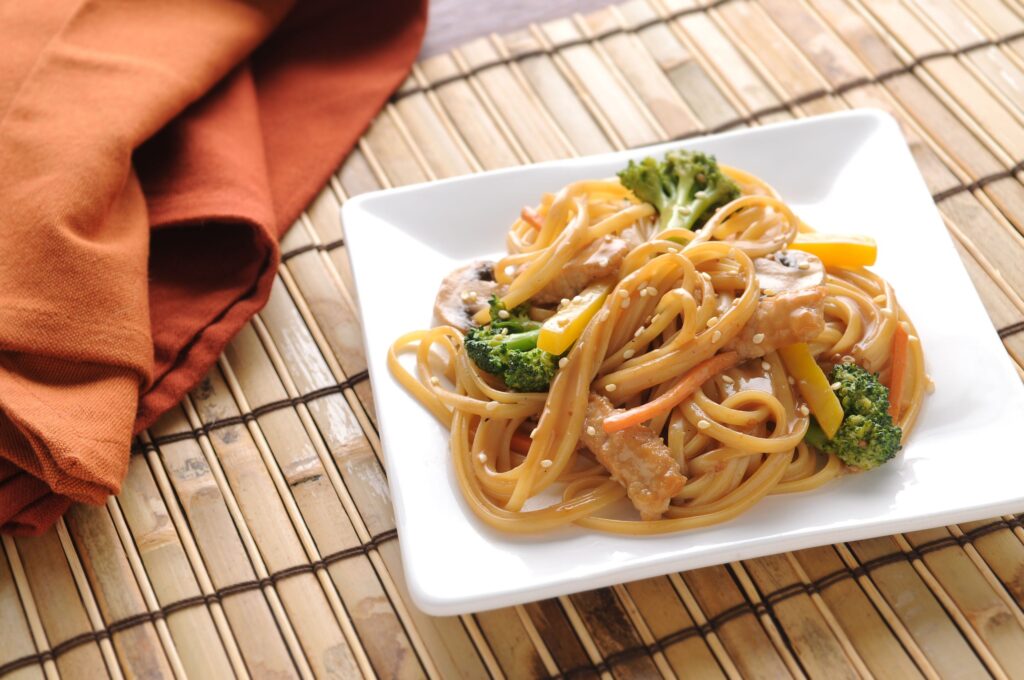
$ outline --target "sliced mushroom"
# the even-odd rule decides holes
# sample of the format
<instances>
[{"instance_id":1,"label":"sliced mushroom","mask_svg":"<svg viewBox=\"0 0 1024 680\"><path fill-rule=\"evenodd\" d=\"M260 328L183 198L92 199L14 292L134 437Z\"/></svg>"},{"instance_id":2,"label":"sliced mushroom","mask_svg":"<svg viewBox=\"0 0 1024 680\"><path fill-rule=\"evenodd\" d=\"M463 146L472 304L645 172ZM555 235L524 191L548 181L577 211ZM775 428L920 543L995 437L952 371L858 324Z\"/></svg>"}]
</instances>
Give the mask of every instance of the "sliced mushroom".
<instances>
[{"instance_id":1,"label":"sliced mushroom","mask_svg":"<svg viewBox=\"0 0 1024 680\"><path fill-rule=\"evenodd\" d=\"M465 332L473 326L472 317L479 311L487 307L491 295L501 295L503 287L494 280L493 262L480 260L455 269L443 280L436 296L434 309L435 315L442 325L453 326Z\"/></svg>"},{"instance_id":2,"label":"sliced mushroom","mask_svg":"<svg viewBox=\"0 0 1024 680\"><path fill-rule=\"evenodd\" d=\"M825 270L820 259L816 255L794 250L783 250L764 257L756 258L754 262L757 276L761 290L779 293L815 287L824 284Z\"/></svg>"}]
</instances>

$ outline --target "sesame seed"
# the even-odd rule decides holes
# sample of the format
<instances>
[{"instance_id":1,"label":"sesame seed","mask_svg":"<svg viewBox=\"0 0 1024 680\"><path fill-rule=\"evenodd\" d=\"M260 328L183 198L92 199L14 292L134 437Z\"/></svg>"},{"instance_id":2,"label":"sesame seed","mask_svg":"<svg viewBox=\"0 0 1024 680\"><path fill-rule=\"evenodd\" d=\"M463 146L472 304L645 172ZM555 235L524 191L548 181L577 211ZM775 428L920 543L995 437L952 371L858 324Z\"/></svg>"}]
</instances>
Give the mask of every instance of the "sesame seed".
<instances>
[{"instance_id":1,"label":"sesame seed","mask_svg":"<svg viewBox=\"0 0 1024 680\"><path fill-rule=\"evenodd\" d=\"M622 301L620 305L621 309L627 309L630 305L631 300L627 298Z\"/></svg>"},{"instance_id":2,"label":"sesame seed","mask_svg":"<svg viewBox=\"0 0 1024 680\"><path fill-rule=\"evenodd\" d=\"M467 301L469 296L469 291L462 291L460 294L460 299L463 301Z\"/></svg>"},{"instance_id":3,"label":"sesame seed","mask_svg":"<svg viewBox=\"0 0 1024 680\"><path fill-rule=\"evenodd\" d=\"M441 384L440 383L440 379L436 376L431 376L430 381L431 384L436 386Z\"/></svg>"},{"instance_id":4,"label":"sesame seed","mask_svg":"<svg viewBox=\"0 0 1024 680\"><path fill-rule=\"evenodd\" d=\"M721 331L717 330L715 330L712 335L711 339L712 343L716 343L720 341L722 336L722 335Z\"/></svg>"},{"instance_id":5,"label":"sesame seed","mask_svg":"<svg viewBox=\"0 0 1024 680\"><path fill-rule=\"evenodd\" d=\"M762 361L761 364L763 370L767 371L771 370L771 364L767 361Z\"/></svg>"},{"instance_id":6,"label":"sesame seed","mask_svg":"<svg viewBox=\"0 0 1024 680\"><path fill-rule=\"evenodd\" d=\"M570 300L567 298L562 298L560 301L560 306L565 306L569 304L570 304Z\"/></svg>"},{"instance_id":7,"label":"sesame seed","mask_svg":"<svg viewBox=\"0 0 1024 680\"><path fill-rule=\"evenodd\" d=\"M807 406L805 405L801 405L799 409L799 412L805 417L809 415L809 410Z\"/></svg>"},{"instance_id":8,"label":"sesame seed","mask_svg":"<svg viewBox=\"0 0 1024 680\"><path fill-rule=\"evenodd\" d=\"M653 297L654 296L658 293L658 290L652 286L650 286L645 289L648 295Z\"/></svg>"},{"instance_id":9,"label":"sesame seed","mask_svg":"<svg viewBox=\"0 0 1024 680\"><path fill-rule=\"evenodd\" d=\"M838 381L831 384L830 387L833 391L837 391L839 390L841 386L839 382Z\"/></svg>"},{"instance_id":10,"label":"sesame seed","mask_svg":"<svg viewBox=\"0 0 1024 680\"><path fill-rule=\"evenodd\" d=\"M643 289L648 287L649 283L646 279L639 284L638 289Z\"/></svg>"},{"instance_id":11,"label":"sesame seed","mask_svg":"<svg viewBox=\"0 0 1024 680\"><path fill-rule=\"evenodd\" d=\"M721 377L722 381L726 383L727 384L733 384L734 380L731 376L727 375L722 375Z\"/></svg>"},{"instance_id":12,"label":"sesame seed","mask_svg":"<svg viewBox=\"0 0 1024 680\"><path fill-rule=\"evenodd\" d=\"M566 357L562 357L561 359L560 357L558 364L559 368L565 368L569 361L570 360Z\"/></svg>"},{"instance_id":13,"label":"sesame seed","mask_svg":"<svg viewBox=\"0 0 1024 680\"><path fill-rule=\"evenodd\" d=\"M598 316L598 321L603 322L609 318L610 314L609 310L603 309Z\"/></svg>"},{"instance_id":14,"label":"sesame seed","mask_svg":"<svg viewBox=\"0 0 1024 680\"><path fill-rule=\"evenodd\" d=\"M637 328L634 334L634 337L638 337L642 335L645 331L645 327L643 326L639 326L641 327Z\"/></svg>"},{"instance_id":15,"label":"sesame seed","mask_svg":"<svg viewBox=\"0 0 1024 680\"><path fill-rule=\"evenodd\" d=\"M926 376L925 385L925 391L928 395L935 391L935 384L933 380L930 376Z\"/></svg>"},{"instance_id":16,"label":"sesame seed","mask_svg":"<svg viewBox=\"0 0 1024 680\"><path fill-rule=\"evenodd\" d=\"M628 298L630 294L629 293L626 289L622 288L621 288L616 292L619 296L624 298Z\"/></svg>"},{"instance_id":17,"label":"sesame seed","mask_svg":"<svg viewBox=\"0 0 1024 680\"><path fill-rule=\"evenodd\" d=\"M710 428L711 424L708 420L701 419L697 424L698 429L703 430Z\"/></svg>"},{"instance_id":18,"label":"sesame seed","mask_svg":"<svg viewBox=\"0 0 1024 680\"><path fill-rule=\"evenodd\" d=\"M581 296L577 295L572 298L572 302L577 303L581 302L582 300Z\"/></svg>"},{"instance_id":19,"label":"sesame seed","mask_svg":"<svg viewBox=\"0 0 1024 680\"><path fill-rule=\"evenodd\" d=\"M642 299L642 297L646 297L648 293L647 290L649 289L645 288L639 291L639 295Z\"/></svg>"},{"instance_id":20,"label":"sesame seed","mask_svg":"<svg viewBox=\"0 0 1024 680\"><path fill-rule=\"evenodd\" d=\"M478 295L476 291L470 291L468 295L467 300L470 302L476 302L478 299Z\"/></svg>"},{"instance_id":21,"label":"sesame seed","mask_svg":"<svg viewBox=\"0 0 1024 680\"><path fill-rule=\"evenodd\" d=\"M477 454L477 456L478 460L482 463L486 463L487 461L487 455L485 452L481 452Z\"/></svg>"},{"instance_id":22,"label":"sesame seed","mask_svg":"<svg viewBox=\"0 0 1024 680\"><path fill-rule=\"evenodd\" d=\"M607 392L611 393L613 392L617 389L617 385L613 383L611 383L605 386L606 393Z\"/></svg>"},{"instance_id":23,"label":"sesame seed","mask_svg":"<svg viewBox=\"0 0 1024 680\"><path fill-rule=\"evenodd\" d=\"M806 271L806 270L810 269L810 265L807 261L803 261L798 264L798 269Z\"/></svg>"},{"instance_id":24,"label":"sesame seed","mask_svg":"<svg viewBox=\"0 0 1024 680\"><path fill-rule=\"evenodd\" d=\"M598 261L599 266L603 267L607 267L610 260L606 257L601 257Z\"/></svg>"},{"instance_id":25,"label":"sesame seed","mask_svg":"<svg viewBox=\"0 0 1024 680\"><path fill-rule=\"evenodd\" d=\"M670 247L667 249L669 253L674 254L675 254L679 253L679 249L675 247Z\"/></svg>"},{"instance_id":26,"label":"sesame seed","mask_svg":"<svg viewBox=\"0 0 1024 680\"><path fill-rule=\"evenodd\" d=\"M493 411L497 409L499 405L500 404L496 401L491 400L493 401L489 401L486 405L486 409L489 411Z\"/></svg>"},{"instance_id":27,"label":"sesame seed","mask_svg":"<svg viewBox=\"0 0 1024 680\"><path fill-rule=\"evenodd\" d=\"M635 354L635 350L633 349L628 349L623 352L623 356L625 359L629 359L633 357Z\"/></svg>"},{"instance_id":28,"label":"sesame seed","mask_svg":"<svg viewBox=\"0 0 1024 680\"><path fill-rule=\"evenodd\" d=\"M499 310L498 314L499 318L503 319L507 319L510 317L510 313L506 310L502 309L504 310Z\"/></svg>"},{"instance_id":29,"label":"sesame seed","mask_svg":"<svg viewBox=\"0 0 1024 680\"><path fill-rule=\"evenodd\" d=\"M549 468L553 465L553 461L548 459L545 459L540 462L540 466L545 469Z\"/></svg>"},{"instance_id":30,"label":"sesame seed","mask_svg":"<svg viewBox=\"0 0 1024 680\"><path fill-rule=\"evenodd\" d=\"M760 344L764 341L765 337L765 333L757 333L753 335L751 341L755 344Z\"/></svg>"},{"instance_id":31,"label":"sesame seed","mask_svg":"<svg viewBox=\"0 0 1024 680\"><path fill-rule=\"evenodd\" d=\"M717 316L713 316L707 320L707 326L710 327L718 323L719 319Z\"/></svg>"},{"instance_id":32,"label":"sesame seed","mask_svg":"<svg viewBox=\"0 0 1024 680\"><path fill-rule=\"evenodd\" d=\"M788 382L791 386L796 384L796 382L793 376L788 376Z\"/></svg>"},{"instance_id":33,"label":"sesame seed","mask_svg":"<svg viewBox=\"0 0 1024 680\"><path fill-rule=\"evenodd\" d=\"M702 272L701 274L702 278L706 281L711 281L711 276L710 274L706 272Z\"/></svg>"},{"instance_id":34,"label":"sesame seed","mask_svg":"<svg viewBox=\"0 0 1024 680\"><path fill-rule=\"evenodd\" d=\"M588 426L586 429L586 433L590 436L595 436L596 434L596 429L592 426Z\"/></svg>"}]
</instances>

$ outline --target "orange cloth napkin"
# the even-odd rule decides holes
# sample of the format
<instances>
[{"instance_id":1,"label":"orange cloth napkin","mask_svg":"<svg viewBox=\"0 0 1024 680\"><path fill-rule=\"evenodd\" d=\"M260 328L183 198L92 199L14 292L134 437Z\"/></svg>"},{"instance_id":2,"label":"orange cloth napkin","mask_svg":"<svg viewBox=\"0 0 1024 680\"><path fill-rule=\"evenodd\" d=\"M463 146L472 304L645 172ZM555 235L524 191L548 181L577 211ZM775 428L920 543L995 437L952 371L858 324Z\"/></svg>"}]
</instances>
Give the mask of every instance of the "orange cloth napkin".
<instances>
[{"instance_id":1,"label":"orange cloth napkin","mask_svg":"<svg viewBox=\"0 0 1024 680\"><path fill-rule=\"evenodd\" d=\"M343 158L415 59L425 26L425 0L319 1L241 0L0 0L0 272L0 531L32 534L48 527L74 502L99 504L118 491L127 466L132 436L176 403L209 370L229 338L266 302L279 259L277 241Z\"/></svg>"}]
</instances>

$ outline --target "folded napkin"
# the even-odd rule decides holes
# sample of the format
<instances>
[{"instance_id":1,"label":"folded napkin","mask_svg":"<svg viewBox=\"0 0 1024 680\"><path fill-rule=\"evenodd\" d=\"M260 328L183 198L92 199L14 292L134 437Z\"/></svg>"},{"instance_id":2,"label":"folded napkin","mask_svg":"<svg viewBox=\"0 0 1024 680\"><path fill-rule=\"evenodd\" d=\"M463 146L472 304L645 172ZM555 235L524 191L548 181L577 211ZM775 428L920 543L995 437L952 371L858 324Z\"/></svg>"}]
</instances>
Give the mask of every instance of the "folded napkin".
<instances>
[{"instance_id":1,"label":"folded napkin","mask_svg":"<svg viewBox=\"0 0 1024 680\"><path fill-rule=\"evenodd\" d=\"M0 2L0 212L0 532L33 533L48 527L74 502L99 504L118 491L127 466L132 436L176 403L208 371L229 339L266 301L279 259L278 238L319 190L395 87L400 84L417 52L425 25L425 0L322 1L160 0L47 0L43 2Z\"/></svg>"}]
</instances>

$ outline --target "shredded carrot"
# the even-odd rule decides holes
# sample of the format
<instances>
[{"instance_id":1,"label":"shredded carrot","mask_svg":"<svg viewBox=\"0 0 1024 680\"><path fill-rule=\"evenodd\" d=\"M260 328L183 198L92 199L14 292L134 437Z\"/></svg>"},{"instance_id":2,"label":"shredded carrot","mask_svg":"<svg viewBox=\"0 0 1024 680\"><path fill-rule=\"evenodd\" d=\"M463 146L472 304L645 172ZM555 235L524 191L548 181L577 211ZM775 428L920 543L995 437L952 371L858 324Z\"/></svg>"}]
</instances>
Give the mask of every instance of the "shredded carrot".
<instances>
[{"instance_id":1,"label":"shredded carrot","mask_svg":"<svg viewBox=\"0 0 1024 680\"><path fill-rule=\"evenodd\" d=\"M510 448L514 451L524 454L528 452L532 444L532 439L526 435L519 432L517 432L512 435Z\"/></svg>"},{"instance_id":2,"label":"shredded carrot","mask_svg":"<svg viewBox=\"0 0 1024 680\"><path fill-rule=\"evenodd\" d=\"M521 218L539 230L541 230L543 225L541 218L535 210L527 206L524 206L521 211Z\"/></svg>"},{"instance_id":3,"label":"shredded carrot","mask_svg":"<svg viewBox=\"0 0 1024 680\"><path fill-rule=\"evenodd\" d=\"M726 352L712 357L697 365L686 374L668 391L649 402L623 412L614 414L604 419L602 428L608 433L613 433L642 423L668 411L686 399L708 380L719 373L739 363L741 357L735 352Z\"/></svg>"},{"instance_id":4,"label":"shredded carrot","mask_svg":"<svg viewBox=\"0 0 1024 680\"><path fill-rule=\"evenodd\" d=\"M893 336L892 355L890 374L889 396L890 404L889 412L893 419L897 420L900 414L908 358L909 344L909 335L900 323Z\"/></svg>"}]
</instances>

